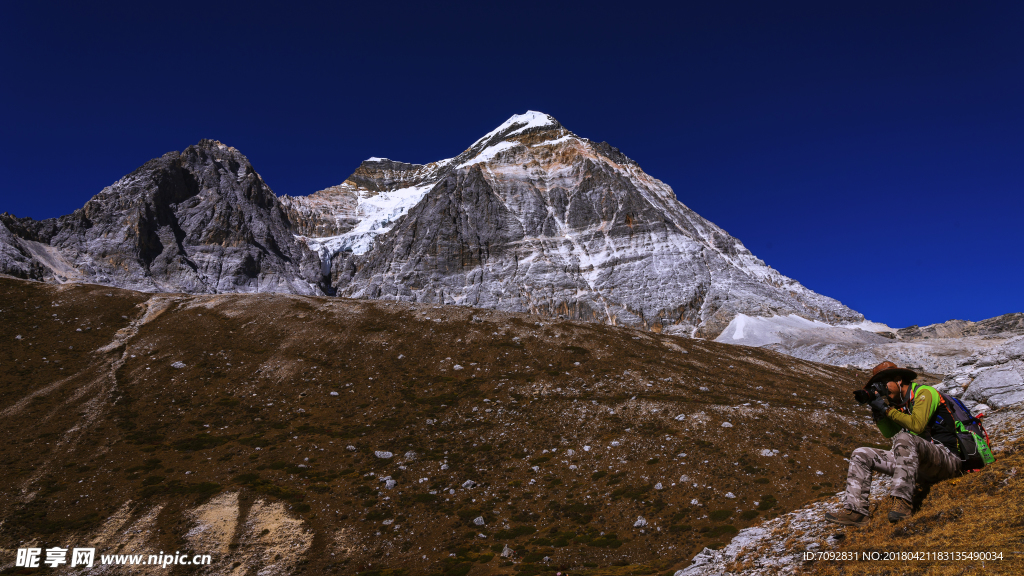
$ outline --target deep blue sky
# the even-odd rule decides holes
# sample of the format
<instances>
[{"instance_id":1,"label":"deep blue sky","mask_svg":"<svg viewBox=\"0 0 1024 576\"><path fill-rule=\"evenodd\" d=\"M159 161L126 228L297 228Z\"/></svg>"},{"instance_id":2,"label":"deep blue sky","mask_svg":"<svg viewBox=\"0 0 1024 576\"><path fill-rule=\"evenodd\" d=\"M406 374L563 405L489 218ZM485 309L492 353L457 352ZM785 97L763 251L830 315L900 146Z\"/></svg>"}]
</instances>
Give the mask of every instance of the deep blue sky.
<instances>
[{"instance_id":1,"label":"deep blue sky","mask_svg":"<svg viewBox=\"0 0 1024 576\"><path fill-rule=\"evenodd\" d=\"M674 188L681 201L737 237L770 266L878 321L898 327L1024 311L1024 7L1020 2L816 2L644 2L356 3L263 6L251 3L86 3L0 2L0 210L41 219L65 213L149 159L211 137L241 149L277 194L303 195L340 182L366 157L379 156L420 163L453 156L511 115L531 109L548 112L581 137L608 141Z\"/></svg>"}]
</instances>

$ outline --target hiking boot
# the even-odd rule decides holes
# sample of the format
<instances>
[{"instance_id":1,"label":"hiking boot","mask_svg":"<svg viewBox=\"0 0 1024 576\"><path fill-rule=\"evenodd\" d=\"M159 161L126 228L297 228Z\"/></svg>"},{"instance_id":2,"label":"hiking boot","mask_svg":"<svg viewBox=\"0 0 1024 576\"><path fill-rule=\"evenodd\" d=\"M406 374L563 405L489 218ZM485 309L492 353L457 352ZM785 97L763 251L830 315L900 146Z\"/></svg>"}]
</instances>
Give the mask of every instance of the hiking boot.
<instances>
[{"instance_id":1,"label":"hiking boot","mask_svg":"<svg viewBox=\"0 0 1024 576\"><path fill-rule=\"evenodd\" d=\"M827 513L823 516L826 521L842 525L851 526L862 526L867 524L867 517L863 514L848 509L844 509L837 514Z\"/></svg>"},{"instance_id":2,"label":"hiking boot","mask_svg":"<svg viewBox=\"0 0 1024 576\"><path fill-rule=\"evenodd\" d=\"M910 502L898 497L890 497L891 501L891 509L888 514L888 518L891 523L896 523L911 516L912 512L912 506Z\"/></svg>"}]
</instances>

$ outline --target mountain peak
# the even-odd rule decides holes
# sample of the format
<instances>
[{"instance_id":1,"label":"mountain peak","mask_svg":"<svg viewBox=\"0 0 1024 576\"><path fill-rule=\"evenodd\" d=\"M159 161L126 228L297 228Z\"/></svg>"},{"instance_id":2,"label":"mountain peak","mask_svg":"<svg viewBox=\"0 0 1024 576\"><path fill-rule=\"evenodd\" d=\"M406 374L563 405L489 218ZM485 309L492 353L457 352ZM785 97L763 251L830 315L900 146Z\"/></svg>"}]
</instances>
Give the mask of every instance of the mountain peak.
<instances>
[{"instance_id":1,"label":"mountain peak","mask_svg":"<svg viewBox=\"0 0 1024 576\"><path fill-rule=\"evenodd\" d=\"M213 149L215 148L222 151L235 152L239 152L236 148L227 145L215 139L207 139L203 138L194 146L203 149Z\"/></svg>"},{"instance_id":2,"label":"mountain peak","mask_svg":"<svg viewBox=\"0 0 1024 576\"><path fill-rule=\"evenodd\" d=\"M485 145L491 142L538 128L553 129L563 128L561 124L550 115L536 111L528 111L523 114L515 114L496 128L477 140L470 148L471 150L481 144Z\"/></svg>"},{"instance_id":3,"label":"mountain peak","mask_svg":"<svg viewBox=\"0 0 1024 576\"><path fill-rule=\"evenodd\" d=\"M562 126L550 115L540 112L531 110L523 114L517 114L512 116L495 130L501 132L508 128L514 128L514 133L519 133L531 128L547 127L554 128L558 128Z\"/></svg>"}]
</instances>

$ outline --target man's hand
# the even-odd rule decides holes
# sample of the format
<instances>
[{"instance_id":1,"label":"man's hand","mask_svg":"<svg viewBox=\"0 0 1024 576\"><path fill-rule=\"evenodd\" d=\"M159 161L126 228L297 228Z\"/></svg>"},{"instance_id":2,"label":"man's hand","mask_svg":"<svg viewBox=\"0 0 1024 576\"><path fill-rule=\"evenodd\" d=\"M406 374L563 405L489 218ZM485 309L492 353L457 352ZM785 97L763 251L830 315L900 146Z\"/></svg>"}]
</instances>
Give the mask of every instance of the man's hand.
<instances>
[{"instance_id":1,"label":"man's hand","mask_svg":"<svg viewBox=\"0 0 1024 576\"><path fill-rule=\"evenodd\" d=\"M870 406L872 410L873 415L877 418L885 416L887 411L887 408L885 404L886 399L883 395L878 395L874 400L870 402Z\"/></svg>"}]
</instances>

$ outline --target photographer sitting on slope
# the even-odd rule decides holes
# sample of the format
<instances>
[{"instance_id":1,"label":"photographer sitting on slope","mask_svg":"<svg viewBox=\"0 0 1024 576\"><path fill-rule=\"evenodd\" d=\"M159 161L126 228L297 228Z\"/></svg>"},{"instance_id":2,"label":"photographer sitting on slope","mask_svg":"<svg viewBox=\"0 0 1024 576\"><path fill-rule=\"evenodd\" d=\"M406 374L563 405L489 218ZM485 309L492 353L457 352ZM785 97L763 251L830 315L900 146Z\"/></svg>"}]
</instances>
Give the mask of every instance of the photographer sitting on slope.
<instances>
[{"instance_id":1,"label":"photographer sitting on slope","mask_svg":"<svg viewBox=\"0 0 1024 576\"><path fill-rule=\"evenodd\" d=\"M887 518L894 523L911 515L913 490L917 481L934 482L954 476L961 471L961 463L953 417L934 388L914 383L917 374L911 370L899 368L891 362L884 362L873 369L873 376L862 389L854 393L858 402L870 404L873 419L884 437L893 439L893 448L888 451L864 447L856 449L851 455L843 511L837 514L826 513L825 520L854 527L866 524L872 471L894 476L888 503L892 506ZM890 406L884 406L887 398Z\"/></svg>"}]
</instances>

